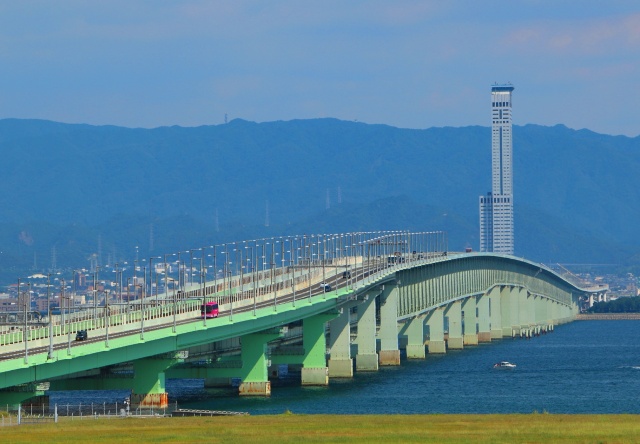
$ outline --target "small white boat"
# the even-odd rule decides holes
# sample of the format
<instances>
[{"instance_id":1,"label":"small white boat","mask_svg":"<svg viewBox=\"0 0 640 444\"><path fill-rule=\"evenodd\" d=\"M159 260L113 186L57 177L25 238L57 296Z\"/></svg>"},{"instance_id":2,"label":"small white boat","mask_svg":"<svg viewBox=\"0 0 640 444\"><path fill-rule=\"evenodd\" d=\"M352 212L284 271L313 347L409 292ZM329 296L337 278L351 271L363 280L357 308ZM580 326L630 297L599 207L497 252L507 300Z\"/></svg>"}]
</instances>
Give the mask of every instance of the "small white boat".
<instances>
[{"instance_id":1,"label":"small white boat","mask_svg":"<svg viewBox=\"0 0 640 444\"><path fill-rule=\"evenodd\" d=\"M516 364L511 363L506 361L502 361L495 364L494 364L493 368L500 369L512 369L516 367Z\"/></svg>"}]
</instances>

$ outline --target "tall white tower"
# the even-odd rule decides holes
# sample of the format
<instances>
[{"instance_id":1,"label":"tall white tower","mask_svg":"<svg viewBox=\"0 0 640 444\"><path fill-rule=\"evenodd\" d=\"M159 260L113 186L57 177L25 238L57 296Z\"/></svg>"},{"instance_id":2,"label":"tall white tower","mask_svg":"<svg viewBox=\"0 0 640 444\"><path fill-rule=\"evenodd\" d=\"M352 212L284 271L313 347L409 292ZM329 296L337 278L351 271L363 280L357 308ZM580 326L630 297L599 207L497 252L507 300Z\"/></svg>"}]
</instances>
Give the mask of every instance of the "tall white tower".
<instances>
[{"instance_id":1,"label":"tall white tower","mask_svg":"<svg viewBox=\"0 0 640 444\"><path fill-rule=\"evenodd\" d=\"M513 193L512 164L512 94L514 87L510 84L505 85L494 85L491 92L492 108L492 191L485 196L480 196L480 251L510 254L514 253Z\"/></svg>"}]
</instances>

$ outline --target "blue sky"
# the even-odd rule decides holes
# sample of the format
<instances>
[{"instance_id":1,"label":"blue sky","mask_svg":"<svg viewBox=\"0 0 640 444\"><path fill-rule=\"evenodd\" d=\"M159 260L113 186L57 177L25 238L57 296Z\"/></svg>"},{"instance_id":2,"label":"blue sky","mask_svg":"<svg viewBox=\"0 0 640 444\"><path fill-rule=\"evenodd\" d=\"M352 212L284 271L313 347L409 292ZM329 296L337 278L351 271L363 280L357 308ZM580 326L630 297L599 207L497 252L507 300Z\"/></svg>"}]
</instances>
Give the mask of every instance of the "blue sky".
<instances>
[{"instance_id":1,"label":"blue sky","mask_svg":"<svg viewBox=\"0 0 640 444\"><path fill-rule=\"evenodd\" d=\"M640 5L637 0L479 1L302 1L298 0L250 1L18 1L0 0L0 118L37 118L72 123L106 124L147 128L168 125L194 126L223 123L225 115L257 122L328 117L409 128L490 125L490 87L494 82L514 84L514 124L560 124L608 134L640 135Z\"/></svg>"}]
</instances>

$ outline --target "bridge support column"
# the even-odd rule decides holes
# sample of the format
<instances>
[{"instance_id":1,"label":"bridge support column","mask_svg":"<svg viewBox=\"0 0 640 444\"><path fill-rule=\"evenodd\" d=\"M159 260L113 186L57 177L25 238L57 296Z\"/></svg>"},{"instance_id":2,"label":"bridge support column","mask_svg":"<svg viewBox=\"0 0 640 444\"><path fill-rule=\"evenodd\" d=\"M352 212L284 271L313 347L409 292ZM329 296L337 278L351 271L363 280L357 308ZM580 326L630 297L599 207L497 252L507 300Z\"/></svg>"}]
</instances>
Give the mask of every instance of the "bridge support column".
<instances>
[{"instance_id":1,"label":"bridge support column","mask_svg":"<svg viewBox=\"0 0 640 444\"><path fill-rule=\"evenodd\" d=\"M520 319L520 289L517 287L510 287L509 303L510 311L510 317L512 337L520 336L521 332Z\"/></svg>"},{"instance_id":2,"label":"bridge support column","mask_svg":"<svg viewBox=\"0 0 640 444\"><path fill-rule=\"evenodd\" d=\"M561 325L563 322L563 316L564 318L563 309L563 305L558 302L557 301L554 305L554 324L557 325Z\"/></svg>"},{"instance_id":3,"label":"bridge support column","mask_svg":"<svg viewBox=\"0 0 640 444\"><path fill-rule=\"evenodd\" d=\"M381 344L379 355L379 364L382 366L395 366L400 365L400 352L398 344L398 326L397 317L398 295L398 289L396 284L389 283L385 283L381 298L379 335Z\"/></svg>"},{"instance_id":4,"label":"bridge support column","mask_svg":"<svg viewBox=\"0 0 640 444\"><path fill-rule=\"evenodd\" d=\"M133 361L134 377L131 381L132 385L131 404L143 407L163 408L168 407L168 395L165 389L165 370L174 364L177 360L158 358L146 358Z\"/></svg>"},{"instance_id":5,"label":"bridge support column","mask_svg":"<svg viewBox=\"0 0 640 444\"><path fill-rule=\"evenodd\" d=\"M461 309L464 317L463 328L464 333L463 336L463 341L464 345L477 345L478 341L477 316L476 311L477 305L475 296L472 296L462 301L462 307Z\"/></svg>"},{"instance_id":6,"label":"bridge support column","mask_svg":"<svg viewBox=\"0 0 640 444\"><path fill-rule=\"evenodd\" d=\"M350 331L350 306L346 306L342 308L342 313L336 318L330 321L329 335L330 341L329 345L330 349L330 357L328 363L328 367L329 377L338 377L349 378L353 377L353 360L351 356Z\"/></svg>"},{"instance_id":7,"label":"bridge support column","mask_svg":"<svg viewBox=\"0 0 640 444\"><path fill-rule=\"evenodd\" d=\"M491 339L502 339L502 329L503 321L502 317L501 296L501 287L497 286L491 289L488 295L489 302L490 318L490 325Z\"/></svg>"},{"instance_id":8,"label":"bridge support column","mask_svg":"<svg viewBox=\"0 0 640 444\"><path fill-rule=\"evenodd\" d=\"M426 317L426 323L429 328L429 336L428 351L430 354L441 353L446 353L446 344L444 338L444 308L439 307L428 313Z\"/></svg>"},{"instance_id":9,"label":"bridge support column","mask_svg":"<svg viewBox=\"0 0 640 444\"><path fill-rule=\"evenodd\" d=\"M449 349L463 349L464 343L462 332L462 318L461 301L458 300L453 302L448 305L445 311L445 314L448 318L448 337L447 344Z\"/></svg>"},{"instance_id":10,"label":"bridge support column","mask_svg":"<svg viewBox=\"0 0 640 444\"><path fill-rule=\"evenodd\" d=\"M553 307L555 303L552 299L546 299L545 302L545 314L546 312L545 321L546 327L548 332L549 332L554 329L553 328L554 322L555 322L553 312Z\"/></svg>"},{"instance_id":11,"label":"bridge support column","mask_svg":"<svg viewBox=\"0 0 640 444\"><path fill-rule=\"evenodd\" d=\"M268 373L266 353L267 351L267 343L279 337L279 333L271 332L265 332L246 335L241 338L241 345L242 367L240 370L242 383L241 381L239 388L239 394L242 396L270 396L271 392L270 382L268 379Z\"/></svg>"},{"instance_id":12,"label":"bridge support column","mask_svg":"<svg viewBox=\"0 0 640 444\"><path fill-rule=\"evenodd\" d=\"M547 310L548 316L548 320L549 324L552 324L557 325L557 307L558 305L556 301L552 299L549 299L549 302Z\"/></svg>"},{"instance_id":13,"label":"bridge support column","mask_svg":"<svg viewBox=\"0 0 640 444\"><path fill-rule=\"evenodd\" d=\"M546 306L546 298L536 295L534 298L534 302L533 319L535 326L535 335L538 336L545 327L546 319L546 312L545 314Z\"/></svg>"},{"instance_id":14,"label":"bridge support column","mask_svg":"<svg viewBox=\"0 0 640 444\"><path fill-rule=\"evenodd\" d=\"M478 342L491 342L491 329L490 306L490 302L491 302L489 293L487 293L477 297L478 325Z\"/></svg>"},{"instance_id":15,"label":"bridge support column","mask_svg":"<svg viewBox=\"0 0 640 444\"><path fill-rule=\"evenodd\" d=\"M303 367L301 371L301 381L302 385L328 385L329 377L326 359L326 322L336 317L336 314L320 314L303 319L303 347L305 351L305 355L303 361Z\"/></svg>"},{"instance_id":16,"label":"bridge support column","mask_svg":"<svg viewBox=\"0 0 640 444\"><path fill-rule=\"evenodd\" d=\"M407 321L405 331L407 338L406 354L408 359L423 359L426 357L424 335L424 326L425 316L417 316Z\"/></svg>"},{"instance_id":17,"label":"bridge support column","mask_svg":"<svg viewBox=\"0 0 640 444\"><path fill-rule=\"evenodd\" d=\"M364 301L358 307L357 340L356 371L378 371L378 356L376 352L376 305L375 303L377 292L371 291L366 296Z\"/></svg>"},{"instance_id":18,"label":"bridge support column","mask_svg":"<svg viewBox=\"0 0 640 444\"><path fill-rule=\"evenodd\" d=\"M502 337L507 337L511 338L513 335L512 306L517 302L512 302L512 292L510 287L506 286L500 286L500 311L501 315L502 323L501 322Z\"/></svg>"},{"instance_id":19,"label":"bridge support column","mask_svg":"<svg viewBox=\"0 0 640 444\"><path fill-rule=\"evenodd\" d=\"M556 309L557 315L556 319L557 319L556 323L559 325L565 323L566 313L566 308L563 304L559 303L557 303L557 305Z\"/></svg>"},{"instance_id":20,"label":"bridge support column","mask_svg":"<svg viewBox=\"0 0 640 444\"><path fill-rule=\"evenodd\" d=\"M519 309L519 317L520 337L531 338L531 321L530 317L532 310L532 298L530 298L527 289L523 287L517 289L518 293Z\"/></svg>"}]
</instances>

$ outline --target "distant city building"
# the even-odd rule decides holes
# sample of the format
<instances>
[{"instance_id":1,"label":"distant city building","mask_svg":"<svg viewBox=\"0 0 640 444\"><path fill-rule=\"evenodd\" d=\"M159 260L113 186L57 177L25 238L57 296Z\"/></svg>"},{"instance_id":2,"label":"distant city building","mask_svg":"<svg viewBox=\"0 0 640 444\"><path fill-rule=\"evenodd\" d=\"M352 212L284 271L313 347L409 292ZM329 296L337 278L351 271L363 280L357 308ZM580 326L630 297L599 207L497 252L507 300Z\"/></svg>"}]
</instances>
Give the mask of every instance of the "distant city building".
<instances>
[{"instance_id":1,"label":"distant city building","mask_svg":"<svg viewBox=\"0 0 640 444\"><path fill-rule=\"evenodd\" d=\"M480 220L480 251L510 254L514 253L513 193L512 186L512 92L515 88L511 84L506 85L494 85L491 90L492 110L492 191L479 198Z\"/></svg>"}]
</instances>

